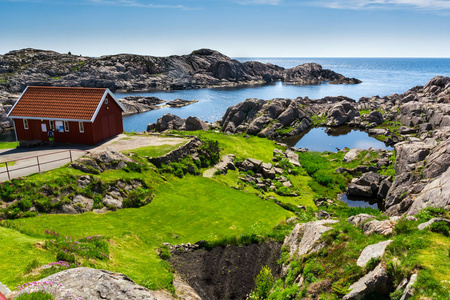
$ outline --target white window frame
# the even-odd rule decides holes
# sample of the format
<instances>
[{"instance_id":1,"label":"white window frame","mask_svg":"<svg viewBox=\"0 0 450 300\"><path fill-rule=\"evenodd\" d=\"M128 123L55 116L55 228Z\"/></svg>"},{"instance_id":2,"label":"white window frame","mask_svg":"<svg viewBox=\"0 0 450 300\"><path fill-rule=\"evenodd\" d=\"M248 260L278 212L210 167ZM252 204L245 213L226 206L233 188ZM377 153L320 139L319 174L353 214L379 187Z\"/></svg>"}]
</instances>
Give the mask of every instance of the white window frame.
<instances>
[{"instance_id":1,"label":"white window frame","mask_svg":"<svg viewBox=\"0 0 450 300\"><path fill-rule=\"evenodd\" d=\"M24 129L28 130L29 128L28 119L23 119L23 121Z\"/></svg>"},{"instance_id":2,"label":"white window frame","mask_svg":"<svg viewBox=\"0 0 450 300\"><path fill-rule=\"evenodd\" d=\"M64 130L65 132L69 132L69 122L68 121L64 121Z\"/></svg>"},{"instance_id":3,"label":"white window frame","mask_svg":"<svg viewBox=\"0 0 450 300\"><path fill-rule=\"evenodd\" d=\"M49 127L50 131L54 131L55 129L55 124L53 120L50 120L49 123Z\"/></svg>"},{"instance_id":4,"label":"white window frame","mask_svg":"<svg viewBox=\"0 0 450 300\"><path fill-rule=\"evenodd\" d=\"M84 133L84 126L83 122L78 122L79 124L79 131L80 133Z\"/></svg>"}]
</instances>

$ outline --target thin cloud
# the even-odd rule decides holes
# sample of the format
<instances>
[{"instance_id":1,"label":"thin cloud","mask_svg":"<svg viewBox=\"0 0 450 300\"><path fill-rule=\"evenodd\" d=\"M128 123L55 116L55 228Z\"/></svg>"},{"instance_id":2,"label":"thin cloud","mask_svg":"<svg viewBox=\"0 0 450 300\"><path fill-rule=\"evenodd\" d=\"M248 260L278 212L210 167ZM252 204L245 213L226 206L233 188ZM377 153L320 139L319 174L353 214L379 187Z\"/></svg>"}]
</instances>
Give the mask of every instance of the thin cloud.
<instances>
[{"instance_id":1,"label":"thin cloud","mask_svg":"<svg viewBox=\"0 0 450 300\"><path fill-rule=\"evenodd\" d=\"M240 4L245 5L277 5L283 0L247 0L243 1L239 1Z\"/></svg>"},{"instance_id":2,"label":"thin cloud","mask_svg":"<svg viewBox=\"0 0 450 300\"><path fill-rule=\"evenodd\" d=\"M182 5L167 5L163 4L147 3L145 3L149 1L126 0L87 0L87 2L100 5L122 6L128 7L149 8L169 8L182 9L186 9L186 7Z\"/></svg>"},{"instance_id":3,"label":"thin cloud","mask_svg":"<svg viewBox=\"0 0 450 300\"><path fill-rule=\"evenodd\" d=\"M319 0L314 2L310 2L310 4L335 9L369 10L370 9L389 9L408 8L428 10L435 10L450 9L450 0L345 0L341 1L333 0Z\"/></svg>"}]
</instances>

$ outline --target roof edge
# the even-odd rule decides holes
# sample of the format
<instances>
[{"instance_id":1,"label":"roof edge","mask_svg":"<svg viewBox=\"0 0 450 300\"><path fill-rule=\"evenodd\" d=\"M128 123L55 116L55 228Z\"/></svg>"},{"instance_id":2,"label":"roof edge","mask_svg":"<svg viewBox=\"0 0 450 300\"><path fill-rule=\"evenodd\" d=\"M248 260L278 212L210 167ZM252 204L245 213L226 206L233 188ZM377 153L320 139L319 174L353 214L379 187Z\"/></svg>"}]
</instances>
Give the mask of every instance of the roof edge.
<instances>
[{"instance_id":1,"label":"roof edge","mask_svg":"<svg viewBox=\"0 0 450 300\"><path fill-rule=\"evenodd\" d=\"M118 100L111 91L107 88L106 88L105 92L102 97L90 121L93 122L96 118L107 95L110 95L112 99L113 99L123 112L127 111L126 110L124 107Z\"/></svg>"},{"instance_id":2,"label":"roof edge","mask_svg":"<svg viewBox=\"0 0 450 300\"><path fill-rule=\"evenodd\" d=\"M8 118L15 119L21 119L36 120L40 120L59 121L66 121L83 122L87 122L91 123L93 121L86 119L72 119L56 118L38 117L17 116L13 116Z\"/></svg>"},{"instance_id":3,"label":"roof edge","mask_svg":"<svg viewBox=\"0 0 450 300\"><path fill-rule=\"evenodd\" d=\"M22 93L16 102L8 113L6 117L11 118L10 115L13 111L17 104L23 96L28 88L30 86L27 86Z\"/></svg>"}]
</instances>

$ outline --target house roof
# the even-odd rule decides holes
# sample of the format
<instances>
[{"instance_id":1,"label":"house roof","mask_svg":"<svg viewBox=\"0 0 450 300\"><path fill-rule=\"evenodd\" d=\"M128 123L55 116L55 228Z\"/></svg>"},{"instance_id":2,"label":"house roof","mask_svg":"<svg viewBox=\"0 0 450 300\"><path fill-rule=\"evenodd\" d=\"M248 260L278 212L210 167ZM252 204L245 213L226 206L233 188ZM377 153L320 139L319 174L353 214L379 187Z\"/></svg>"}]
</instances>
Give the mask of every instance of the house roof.
<instances>
[{"instance_id":1,"label":"house roof","mask_svg":"<svg viewBox=\"0 0 450 300\"><path fill-rule=\"evenodd\" d=\"M121 104L114 96L108 88L90 88L68 87L48 87L28 86L9 113L7 117L14 118L40 119L86 121L93 122L105 98L109 94L114 101L121 107L122 111L126 111Z\"/></svg>"}]
</instances>

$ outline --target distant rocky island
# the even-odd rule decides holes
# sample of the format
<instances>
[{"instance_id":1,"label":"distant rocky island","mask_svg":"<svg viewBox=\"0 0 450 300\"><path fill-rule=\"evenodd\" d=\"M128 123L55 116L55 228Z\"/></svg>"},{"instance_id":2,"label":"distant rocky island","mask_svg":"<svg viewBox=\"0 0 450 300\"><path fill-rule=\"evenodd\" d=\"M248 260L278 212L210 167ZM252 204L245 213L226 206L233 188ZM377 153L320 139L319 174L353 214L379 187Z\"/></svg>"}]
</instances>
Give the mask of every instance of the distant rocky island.
<instances>
[{"instance_id":1,"label":"distant rocky island","mask_svg":"<svg viewBox=\"0 0 450 300\"><path fill-rule=\"evenodd\" d=\"M261 85L276 81L282 81L286 83L303 85L318 84L325 81L335 84L354 84L362 82L354 78L349 78L328 69L323 69L321 65L313 63L308 63L288 69L272 64L253 61L242 63L214 50L206 49L197 50L188 55L163 57L148 56L129 54L107 55L99 57L87 57L29 48L20 50L14 50L0 56L0 91L5 91L11 93L21 93L28 85L47 86L60 86L108 88L116 92L141 92L155 90L167 90L194 89L198 88Z\"/></svg>"}]
</instances>

